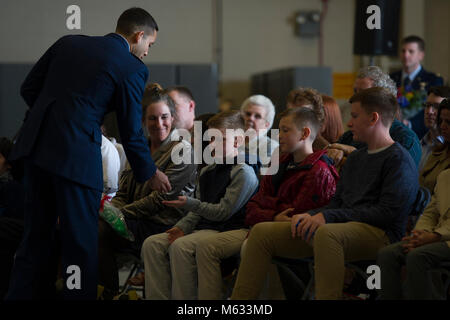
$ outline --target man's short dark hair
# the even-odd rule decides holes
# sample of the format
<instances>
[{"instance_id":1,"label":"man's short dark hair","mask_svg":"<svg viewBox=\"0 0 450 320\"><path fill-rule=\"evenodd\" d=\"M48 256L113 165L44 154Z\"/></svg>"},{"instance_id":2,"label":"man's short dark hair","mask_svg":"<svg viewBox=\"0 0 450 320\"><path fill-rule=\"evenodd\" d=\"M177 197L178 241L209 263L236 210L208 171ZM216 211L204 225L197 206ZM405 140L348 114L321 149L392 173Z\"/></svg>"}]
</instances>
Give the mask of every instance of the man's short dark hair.
<instances>
[{"instance_id":1,"label":"man's short dark hair","mask_svg":"<svg viewBox=\"0 0 450 320\"><path fill-rule=\"evenodd\" d=\"M350 98L350 103L354 103L358 102L361 104L361 108L365 110L365 112L369 114L373 112L377 112L380 116L382 122L385 127L390 127L394 119L398 109L398 103L396 97L391 93L387 89L379 87L373 87L361 91L357 93Z\"/></svg>"},{"instance_id":2,"label":"man's short dark hair","mask_svg":"<svg viewBox=\"0 0 450 320\"><path fill-rule=\"evenodd\" d=\"M144 31L145 36L152 34L159 29L157 24L153 17L145 10L141 8L133 7L123 12L118 19L117 24L116 31L126 36L131 35L138 31Z\"/></svg>"},{"instance_id":3,"label":"man's short dark hair","mask_svg":"<svg viewBox=\"0 0 450 320\"><path fill-rule=\"evenodd\" d=\"M428 96L429 95L432 93L436 96L444 98L450 98L450 87L446 86L434 86L436 87L431 87L428 92Z\"/></svg>"},{"instance_id":4,"label":"man's short dark hair","mask_svg":"<svg viewBox=\"0 0 450 320\"><path fill-rule=\"evenodd\" d=\"M180 95L184 96L190 100L194 100L193 94L192 93L187 87L183 86L174 86L166 89L169 93L173 91L175 91L179 93Z\"/></svg>"},{"instance_id":5,"label":"man's short dark hair","mask_svg":"<svg viewBox=\"0 0 450 320\"><path fill-rule=\"evenodd\" d=\"M423 52L425 52L425 44L424 40L420 37L415 35L411 35L404 38L401 43L403 45L409 43L417 43L419 49Z\"/></svg>"}]
</instances>

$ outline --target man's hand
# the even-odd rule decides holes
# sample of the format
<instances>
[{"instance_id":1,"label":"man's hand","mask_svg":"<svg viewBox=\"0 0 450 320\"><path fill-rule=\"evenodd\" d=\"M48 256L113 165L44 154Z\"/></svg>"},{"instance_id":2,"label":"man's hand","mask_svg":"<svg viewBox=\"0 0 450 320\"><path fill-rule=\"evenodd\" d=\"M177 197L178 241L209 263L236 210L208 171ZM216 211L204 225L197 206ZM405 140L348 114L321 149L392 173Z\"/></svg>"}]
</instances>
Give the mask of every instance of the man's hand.
<instances>
[{"instance_id":1,"label":"man's hand","mask_svg":"<svg viewBox=\"0 0 450 320\"><path fill-rule=\"evenodd\" d=\"M155 175L149 179L150 183L150 187L154 190L156 190L162 193L166 193L170 191L171 189L171 185L166 175L158 169L157 168Z\"/></svg>"},{"instance_id":2,"label":"man's hand","mask_svg":"<svg viewBox=\"0 0 450 320\"><path fill-rule=\"evenodd\" d=\"M296 209L294 208L289 208L279 213L274 217L274 221L279 221L277 222L286 221L290 221L293 219L287 215Z\"/></svg>"},{"instance_id":3,"label":"man's hand","mask_svg":"<svg viewBox=\"0 0 450 320\"><path fill-rule=\"evenodd\" d=\"M298 218L296 214L293 218L291 225L291 229L293 237L297 236L301 237L304 241L309 242L318 228L326 223L325 219L322 213L319 213L313 216L306 213L301 215L300 214ZM298 221L295 223L294 225L294 221Z\"/></svg>"},{"instance_id":4,"label":"man's hand","mask_svg":"<svg viewBox=\"0 0 450 320\"><path fill-rule=\"evenodd\" d=\"M170 207L179 208L183 207L186 203L187 201L187 197L185 196L178 196L178 200L164 200L163 199L162 204Z\"/></svg>"},{"instance_id":5,"label":"man's hand","mask_svg":"<svg viewBox=\"0 0 450 320\"><path fill-rule=\"evenodd\" d=\"M184 232L179 228L178 227L174 227L170 229L165 232L168 233L168 238L169 244L171 244L177 239L183 236L184 236Z\"/></svg>"},{"instance_id":6,"label":"man's hand","mask_svg":"<svg viewBox=\"0 0 450 320\"><path fill-rule=\"evenodd\" d=\"M331 158L334 162L335 167L336 166L339 166L344 156L344 152L343 151L338 149L334 149L329 147L327 151L327 156Z\"/></svg>"},{"instance_id":7,"label":"man's hand","mask_svg":"<svg viewBox=\"0 0 450 320\"><path fill-rule=\"evenodd\" d=\"M304 218L309 217L311 216L307 213L303 213L301 214L297 214L292 216L291 221L291 232L292 238L294 238L301 235L300 234L298 231L298 228L301 220L306 219Z\"/></svg>"},{"instance_id":8,"label":"man's hand","mask_svg":"<svg viewBox=\"0 0 450 320\"><path fill-rule=\"evenodd\" d=\"M327 148L331 149L335 149L343 151L345 156L347 156L356 150L356 148L352 146L343 144L335 143L333 144L332 144Z\"/></svg>"},{"instance_id":9,"label":"man's hand","mask_svg":"<svg viewBox=\"0 0 450 320\"><path fill-rule=\"evenodd\" d=\"M407 243L402 246L405 248L405 252L409 252L416 248L427 244L436 242L440 241L441 237L438 234L430 232L423 230L412 230L412 235L408 237L405 237L401 240L405 241L409 241Z\"/></svg>"}]
</instances>

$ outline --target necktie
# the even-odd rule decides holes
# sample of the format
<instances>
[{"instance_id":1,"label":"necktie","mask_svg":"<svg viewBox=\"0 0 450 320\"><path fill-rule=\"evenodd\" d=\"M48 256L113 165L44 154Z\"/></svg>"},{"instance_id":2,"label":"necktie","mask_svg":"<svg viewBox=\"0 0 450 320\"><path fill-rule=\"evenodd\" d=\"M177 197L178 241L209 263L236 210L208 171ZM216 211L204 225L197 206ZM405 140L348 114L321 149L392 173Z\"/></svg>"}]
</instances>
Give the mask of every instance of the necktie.
<instances>
[{"instance_id":1,"label":"necktie","mask_svg":"<svg viewBox=\"0 0 450 320\"><path fill-rule=\"evenodd\" d=\"M409 76L408 76L404 78L403 83L403 87L405 87L405 88L411 84L411 82Z\"/></svg>"}]
</instances>

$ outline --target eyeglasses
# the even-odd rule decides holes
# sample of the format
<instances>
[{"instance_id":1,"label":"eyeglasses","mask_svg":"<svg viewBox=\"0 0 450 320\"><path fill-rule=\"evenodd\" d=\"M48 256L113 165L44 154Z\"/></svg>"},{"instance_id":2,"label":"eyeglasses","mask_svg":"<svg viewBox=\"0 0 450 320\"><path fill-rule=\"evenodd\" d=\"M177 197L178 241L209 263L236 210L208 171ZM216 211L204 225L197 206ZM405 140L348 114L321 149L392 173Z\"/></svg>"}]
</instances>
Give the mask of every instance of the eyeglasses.
<instances>
[{"instance_id":1,"label":"eyeglasses","mask_svg":"<svg viewBox=\"0 0 450 320\"><path fill-rule=\"evenodd\" d=\"M423 102L423 107L426 108L431 107L435 109L438 109L440 104L438 103L429 103L425 102L424 104Z\"/></svg>"}]
</instances>

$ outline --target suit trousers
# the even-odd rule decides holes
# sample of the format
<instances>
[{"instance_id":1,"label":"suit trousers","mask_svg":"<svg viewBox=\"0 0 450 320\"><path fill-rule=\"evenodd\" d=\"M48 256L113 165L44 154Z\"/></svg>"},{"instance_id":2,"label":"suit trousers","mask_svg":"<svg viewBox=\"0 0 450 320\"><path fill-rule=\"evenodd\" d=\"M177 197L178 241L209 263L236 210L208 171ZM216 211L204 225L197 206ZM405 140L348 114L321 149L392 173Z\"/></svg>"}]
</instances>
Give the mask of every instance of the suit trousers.
<instances>
[{"instance_id":1,"label":"suit trousers","mask_svg":"<svg viewBox=\"0 0 450 320\"><path fill-rule=\"evenodd\" d=\"M9 292L7 296L7 300L21 300L54 298L56 273L55 252L60 245L62 274L64 282L63 295L64 299L85 300L96 299L97 294L98 252L98 214L102 192L79 184L49 172L33 164L30 160L25 160L24 185L26 194L25 201L24 237L16 253ZM60 232L60 243L55 235L58 228Z\"/></svg>"}]
</instances>

